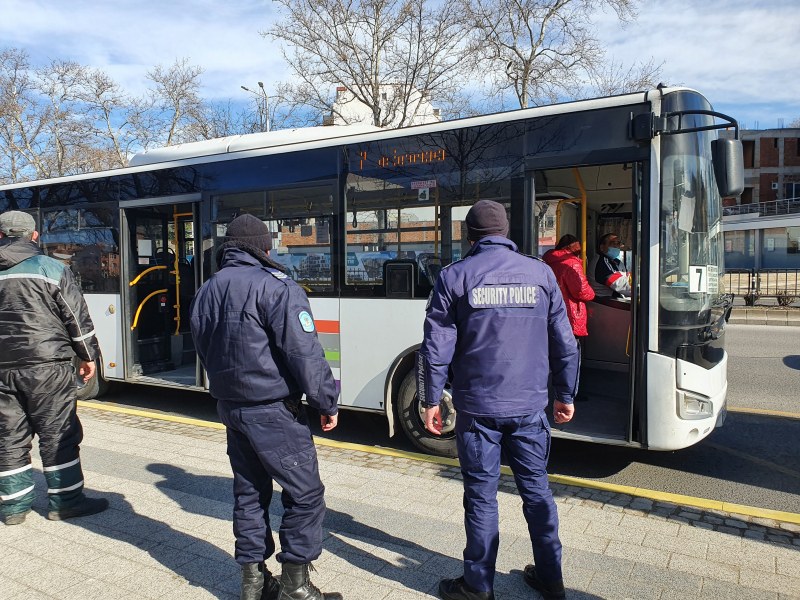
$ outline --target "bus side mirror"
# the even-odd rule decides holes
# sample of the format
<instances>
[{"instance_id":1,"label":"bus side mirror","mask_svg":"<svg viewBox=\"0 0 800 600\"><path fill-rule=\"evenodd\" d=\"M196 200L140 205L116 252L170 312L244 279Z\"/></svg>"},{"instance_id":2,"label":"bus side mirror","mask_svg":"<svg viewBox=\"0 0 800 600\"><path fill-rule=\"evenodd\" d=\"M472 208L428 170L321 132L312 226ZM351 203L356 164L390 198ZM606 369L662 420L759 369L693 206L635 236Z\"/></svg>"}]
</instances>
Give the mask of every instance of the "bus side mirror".
<instances>
[{"instance_id":1,"label":"bus side mirror","mask_svg":"<svg viewBox=\"0 0 800 600\"><path fill-rule=\"evenodd\" d=\"M715 176L720 196L725 197L738 196L744 191L743 155L742 144L740 140L732 139L718 139L711 142L712 157Z\"/></svg>"}]
</instances>

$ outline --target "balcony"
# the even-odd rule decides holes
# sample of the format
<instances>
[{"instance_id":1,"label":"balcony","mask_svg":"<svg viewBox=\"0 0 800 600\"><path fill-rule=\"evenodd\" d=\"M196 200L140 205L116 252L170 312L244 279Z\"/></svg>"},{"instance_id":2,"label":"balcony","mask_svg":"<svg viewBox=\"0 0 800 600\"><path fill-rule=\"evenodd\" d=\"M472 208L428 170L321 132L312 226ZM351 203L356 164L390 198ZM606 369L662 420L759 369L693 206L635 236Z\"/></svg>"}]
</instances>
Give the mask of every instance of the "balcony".
<instances>
[{"instance_id":1,"label":"balcony","mask_svg":"<svg viewBox=\"0 0 800 600\"><path fill-rule=\"evenodd\" d=\"M745 215L748 214L766 217L794 214L800 213L800 198L795 198L757 203L745 204L723 207L723 216Z\"/></svg>"}]
</instances>

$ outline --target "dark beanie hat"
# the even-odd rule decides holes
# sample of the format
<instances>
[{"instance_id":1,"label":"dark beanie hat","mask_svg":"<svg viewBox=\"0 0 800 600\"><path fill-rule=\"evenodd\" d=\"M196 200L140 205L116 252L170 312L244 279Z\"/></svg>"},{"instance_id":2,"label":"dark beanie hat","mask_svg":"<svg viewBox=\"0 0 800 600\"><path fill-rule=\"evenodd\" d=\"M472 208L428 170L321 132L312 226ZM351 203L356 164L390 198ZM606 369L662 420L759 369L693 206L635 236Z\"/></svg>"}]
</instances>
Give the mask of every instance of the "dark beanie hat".
<instances>
[{"instance_id":1,"label":"dark beanie hat","mask_svg":"<svg viewBox=\"0 0 800 600\"><path fill-rule=\"evenodd\" d=\"M465 218L469 241L476 241L487 236L497 235L507 237L509 228L506 212L504 206L496 202L489 200L479 200L470 209Z\"/></svg>"},{"instance_id":2,"label":"dark beanie hat","mask_svg":"<svg viewBox=\"0 0 800 600\"><path fill-rule=\"evenodd\" d=\"M228 226L226 232L226 241L238 241L246 243L260 250L266 251L272 249L272 235L266 224L256 217L250 214L242 214L234 219Z\"/></svg>"}]
</instances>

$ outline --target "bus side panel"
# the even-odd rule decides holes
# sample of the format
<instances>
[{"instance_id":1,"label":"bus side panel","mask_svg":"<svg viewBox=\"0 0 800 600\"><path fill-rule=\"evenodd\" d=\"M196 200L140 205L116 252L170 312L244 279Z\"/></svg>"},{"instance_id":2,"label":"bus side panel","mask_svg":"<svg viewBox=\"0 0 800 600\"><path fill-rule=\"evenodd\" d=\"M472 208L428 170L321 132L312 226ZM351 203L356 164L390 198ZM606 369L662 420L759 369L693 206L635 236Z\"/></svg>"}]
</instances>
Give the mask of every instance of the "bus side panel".
<instances>
[{"instance_id":1,"label":"bus side panel","mask_svg":"<svg viewBox=\"0 0 800 600\"><path fill-rule=\"evenodd\" d=\"M124 371L123 348L123 337L121 318L122 311L119 294L85 294L85 298L93 323L102 354L102 374L105 379L123 380L125 376Z\"/></svg>"},{"instance_id":2,"label":"bus side panel","mask_svg":"<svg viewBox=\"0 0 800 600\"><path fill-rule=\"evenodd\" d=\"M331 368L338 389L341 393L340 331L339 298L309 298L318 336L324 351L326 359ZM343 395L338 402L343 403Z\"/></svg>"},{"instance_id":3,"label":"bus side panel","mask_svg":"<svg viewBox=\"0 0 800 600\"><path fill-rule=\"evenodd\" d=\"M342 405L366 409L383 410L386 378L390 367L402 350L421 344L426 300L394 299L343 298L341 302L341 328L344 333L341 344Z\"/></svg>"},{"instance_id":4,"label":"bus side panel","mask_svg":"<svg viewBox=\"0 0 800 600\"><path fill-rule=\"evenodd\" d=\"M677 385L678 379L676 360L666 356L650 352L646 357L647 387L647 430L648 448L652 450L675 450L687 447L701 440L713 431L720 411L724 410L727 387L725 376L727 363L727 358L710 370L705 370L707 381L722 383L714 386L713 393L709 398L713 405L713 414L709 417L698 419L684 419L679 416L678 407L680 392ZM708 387L700 386L696 374L692 372L691 376L681 375L680 382L691 386L690 391L703 387L704 391L713 391Z\"/></svg>"}]
</instances>

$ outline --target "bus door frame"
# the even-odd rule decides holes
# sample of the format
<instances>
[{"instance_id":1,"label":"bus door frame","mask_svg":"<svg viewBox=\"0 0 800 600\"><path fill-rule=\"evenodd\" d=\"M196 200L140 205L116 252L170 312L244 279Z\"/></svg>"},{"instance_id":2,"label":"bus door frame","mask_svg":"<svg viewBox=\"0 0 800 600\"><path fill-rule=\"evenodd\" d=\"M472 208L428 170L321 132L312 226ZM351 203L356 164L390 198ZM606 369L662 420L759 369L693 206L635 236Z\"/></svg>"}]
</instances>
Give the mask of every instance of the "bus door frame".
<instances>
[{"instance_id":1,"label":"bus door frame","mask_svg":"<svg viewBox=\"0 0 800 600\"><path fill-rule=\"evenodd\" d=\"M136 241L131 239L127 210L178 204L190 204L192 208L192 218L195 235L195 241L197 245L197 233L203 231L200 227L200 216L202 208L202 193L196 193L129 200L123 200L119 202L119 215L121 246L124 250L120 254L120 299L122 310L123 357L124 363L123 375L126 382L141 376L132 372L134 356L133 341L131 333L131 325L136 307L132 306L129 290L131 277L137 265L131 264L131 244ZM197 261L194 265L195 283L196 290L202 285L202 271L200 267L201 261ZM195 381L195 386L202 387L204 383L202 370L196 358Z\"/></svg>"}]
</instances>

